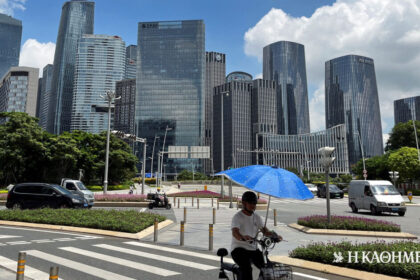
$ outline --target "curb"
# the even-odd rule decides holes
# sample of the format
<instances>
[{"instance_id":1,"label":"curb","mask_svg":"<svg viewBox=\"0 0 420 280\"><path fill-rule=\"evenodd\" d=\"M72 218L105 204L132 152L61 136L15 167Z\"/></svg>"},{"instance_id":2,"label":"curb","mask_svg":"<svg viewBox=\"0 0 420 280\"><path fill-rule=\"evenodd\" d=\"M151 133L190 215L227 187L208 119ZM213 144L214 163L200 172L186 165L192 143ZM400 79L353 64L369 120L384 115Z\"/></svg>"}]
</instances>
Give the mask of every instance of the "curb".
<instances>
[{"instance_id":1,"label":"curb","mask_svg":"<svg viewBox=\"0 0 420 280\"><path fill-rule=\"evenodd\" d=\"M420 204L416 203L406 203L405 206L408 207L406 206L413 207L419 207L420 205Z\"/></svg>"},{"instance_id":2,"label":"curb","mask_svg":"<svg viewBox=\"0 0 420 280\"><path fill-rule=\"evenodd\" d=\"M103 201L95 201L93 207L138 207L147 208L149 204L149 202L121 202Z\"/></svg>"},{"instance_id":3,"label":"curb","mask_svg":"<svg viewBox=\"0 0 420 280\"><path fill-rule=\"evenodd\" d=\"M332 265L315 262L300 259L292 258L285 256L270 256L270 260L292 266L307 269L324 273L327 273L344 277L361 280L405 280L402 278L380 274L348 268Z\"/></svg>"},{"instance_id":4,"label":"curb","mask_svg":"<svg viewBox=\"0 0 420 280\"><path fill-rule=\"evenodd\" d=\"M0 225L16 226L34 228L38 228L45 229L66 231L91 234L102 235L112 237L117 237L121 238L134 239L138 240L146 237L154 232L154 225L150 226L142 231L137 233L129 233L98 229L86 228L69 226L65 226L44 224L28 223L22 222L8 221L0 220ZM174 222L171 220L166 220L159 223L158 226L158 231L172 224Z\"/></svg>"},{"instance_id":5,"label":"curb","mask_svg":"<svg viewBox=\"0 0 420 280\"><path fill-rule=\"evenodd\" d=\"M333 235L357 236L372 237L392 238L413 239L417 239L418 237L414 235L409 233L399 232L389 232L369 231L347 230L343 230L321 229L316 229L303 226L299 225L296 223L292 223L287 226L305 233L310 234Z\"/></svg>"}]
</instances>

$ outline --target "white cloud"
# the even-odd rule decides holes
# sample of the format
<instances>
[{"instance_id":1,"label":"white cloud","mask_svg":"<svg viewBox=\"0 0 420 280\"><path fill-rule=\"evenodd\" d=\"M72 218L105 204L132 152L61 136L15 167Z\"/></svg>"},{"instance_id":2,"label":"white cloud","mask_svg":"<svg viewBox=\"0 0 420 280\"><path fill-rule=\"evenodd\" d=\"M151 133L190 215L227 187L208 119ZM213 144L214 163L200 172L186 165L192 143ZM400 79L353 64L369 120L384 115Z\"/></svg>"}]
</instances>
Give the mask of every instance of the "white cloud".
<instances>
[{"instance_id":1,"label":"white cloud","mask_svg":"<svg viewBox=\"0 0 420 280\"><path fill-rule=\"evenodd\" d=\"M263 77L262 73L259 73L255 75L254 78L255 79L262 79Z\"/></svg>"},{"instance_id":2,"label":"white cloud","mask_svg":"<svg viewBox=\"0 0 420 280\"><path fill-rule=\"evenodd\" d=\"M318 8L310 17L292 17L280 9L272 9L254 26L245 33L245 54L257 57L261 62L263 47L271 43L282 40L294 41L305 45L308 82L313 87L324 84L325 61L348 54L357 54L374 58L376 71L382 118L387 124L387 130L391 129L393 125L393 100L420 94L420 81L418 74L420 63L420 0L338 0L334 4ZM311 113L311 119L320 113L312 110L323 107L324 100L319 100L321 87L310 95ZM311 131L318 130L313 120L311 124Z\"/></svg>"},{"instance_id":3,"label":"white cloud","mask_svg":"<svg viewBox=\"0 0 420 280\"><path fill-rule=\"evenodd\" d=\"M36 39L28 39L22 47L20 54L20 66L25 66L39 68L40 70L40 76L42 76L42 69L48 64L52 64L54 59L55 48L55 44L51 42L45 43L38 42Z\"/></svg>"},{"instance_id":4,"label":"white cloud","mask_svg":"<svg viewBox=\"0 0 420 280\"><path fill-rule=\"evenodd\" d=\"M383 146L385 147L388 140L390 136L389 134L383 134Z\"/></svg>"},{"instance_id":5,"label":"white cloud","mask_svg":"<svg viewBox=\"0 0 420 280\"><path fill-rule=\"evenodd\" d=\"M25 5L26 0L0 0L0 13L3 13L8 15L12 15L14 14L14 10L25 10L24 3Z\"/></svg>"},{"instance_id":6,"label":"white cloud","mask_svg":"<svg viewBox=\"0 0 420 280\"><path fill-rule=\"evenodd\" d=\"M324 85L320 85L318 89L314 92L313 97L309 102L310 117L310 121L311 131L315 132L316 131L324 130L325 128L325 96Z\"/></svg>"}]
</instances>

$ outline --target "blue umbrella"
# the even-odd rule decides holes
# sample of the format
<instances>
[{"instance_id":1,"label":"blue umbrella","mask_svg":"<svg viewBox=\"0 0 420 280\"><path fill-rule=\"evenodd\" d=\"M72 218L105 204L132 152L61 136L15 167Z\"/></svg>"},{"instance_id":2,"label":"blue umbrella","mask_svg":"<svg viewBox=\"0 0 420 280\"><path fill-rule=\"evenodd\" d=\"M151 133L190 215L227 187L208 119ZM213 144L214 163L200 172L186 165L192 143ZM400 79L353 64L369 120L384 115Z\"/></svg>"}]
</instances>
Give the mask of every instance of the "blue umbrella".
<instances>
[{"instance_id":1,"label":"blue umbrella","mask_svg":"<svg viewBox=\"0 0 420 280\"><path fill-rule=\"evenodd\" d=\"M293 173L278 167L274 167L262 165L252 165L248 166L224 171L215 174L219 176L224 176L233 181L253 191L269 195L269 199L267 213L267 215L271 196L281 198L304 200L315 198L299 177Z\"/></svg>"}]
</instances>

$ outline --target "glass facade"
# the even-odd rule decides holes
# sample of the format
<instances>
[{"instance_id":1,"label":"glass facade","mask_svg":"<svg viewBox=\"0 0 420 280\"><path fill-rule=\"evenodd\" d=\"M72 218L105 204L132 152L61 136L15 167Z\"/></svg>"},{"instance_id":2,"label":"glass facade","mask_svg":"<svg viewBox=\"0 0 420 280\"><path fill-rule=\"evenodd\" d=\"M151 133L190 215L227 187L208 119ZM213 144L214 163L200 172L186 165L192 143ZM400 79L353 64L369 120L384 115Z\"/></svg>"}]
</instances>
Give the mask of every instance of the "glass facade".
<instances>
[{"instance_id":1,"label":"glass facade","mask_svg":"<svg viewBox=\"0 0 420 280\"><path fill-rule=\"evenodd\" d=\"M205 68L206 64L205 47L205 26L202 20L185 21L142 22L138 23L138 56L137 75L136 122L139 137L147 138L148 147L147 156L151 156L152 146L155 136L158 136L160 141L156 143L155 152L161 151L165 133L167 127L172 129L167 132L165 150L170 146L200 146L204 143L205 97ZM166 173L176 173L184 169L191 169L192 165L202 171L200 160L169 159L165 156ZM145 168L150 169L150 165Z\"/></svg>"},{"instance_id":2,"label":"glass facade","mask_svg":"<svg viewBox=\"0 0 420 280\"><path fill-rule=\"evenodd\" d=\"M53 65L51 64L47 64L43 69L43 75L42 79L40 79L41 82L39 86L40 86L40 90L39 94L40 94L38 98L39 102L38 107L39 105L39 124L42 128L46 129L47 127L47 120L48 116L49 102L51 94L52 77L53 71Z\"/></svg>"},{"instance_id":3,"label":"glass facade","mask_svg":"<svg viewBox=\"0 0 420 280\"><path fill-rule=\"evenodd\" d=\"M231 72L231 73L227 75L226 79L226 83L228 83L232 81L247 81L251 82L253 79L252 75L249 74L244 72L236 71L235 72Z\"/></svg>"},{"instance_id":4,"label":"glass facade","mask_svg":"<svg viewBox=\"0 0 420 280\"><path fill-rule=\"evenodd\" d=\"M95 3L90 1L73 0L63 3L62 11L56 44L52 85L52 94L50 100L47 129L51 133L59 134L64 131L69 131L72 111L73 93L76 57L78 42L83 34L93 34L94 24L94 7Z\"/></svg>"},{"instance_id":5,"label":"glass facade","mask_svg":"<svg viewBox=\"0 0 420 280\"><path fill-rule=\"evenodd\" d=\"M383 154L383 148L382 131L379 102L374 63L373 59L361 56L353 55L348 55L325 62L325 86L326 94L325 99L326 125L327 129L340 124L346 124L346 130L350 165L357 163L362 157L362 151L361 146L363 147L364 157L367 158Z\"/></svg>"},{"instance_id":6,"label":"glass facade","mask_svg":"<svg viewBox=\"0 0 420 280\"><path fill-rule=\"evenodd\" d=\"M100 96L111 90L115 90L115 83L124 77L125 67L125 43L119 36L95 35L83 35L79 42L76 61L74 90L73 97L73 105L71 119L71 130L80 130L93 133L98 133L107 130L108 120L108 102Z\"/></svg>"},{"instance_id":7,"label":"glass facade","mask_svg":"<svg viewBox=\"0 0 420 280\"><path fill-rule=\"evenodd\" d=\"M415 120L420 121L420 96L417 96L413 97L396 100L394 102L394 118L395 124L408 122L409 121L414 119Z\"/></svg>"},{"instance_id":8,"label":"glass facade","mask_svg":"<svg viewBox=\"0 0 420 280\"><path fill-rule=\"evenodd\" d=\"M137 46L135 45L131 45L126 48L126 64L125 75L124 79L136 79L137 63Z\"/></svg>"},{"instance_id":9,"label":"glass facade","mask_svg":"<svg viewBox=\"0 0 420 280\"><path fill-rule=\"evenodd\" d=\"M9 16L0 13L0 71L0 78L2 78L9 70L12 66L18 66L19 64L20 47L21 43L22 29L22 22Z\"/></svg>"},{"instance_id":10,"label":"glass facade","mask_svg":"<svg viewBox=\"0 0 420 280\"><path fill-rule=\"evenodd\" d=\"M278 133L286 135L297 134L304 134L310 132L309 108L308 99L306 69L304 46L297 43L285 41L280 41L264 47L263 52L263 79L269 80L273 80L277 82L277 111Z\"/></svg>"}]
</instances>

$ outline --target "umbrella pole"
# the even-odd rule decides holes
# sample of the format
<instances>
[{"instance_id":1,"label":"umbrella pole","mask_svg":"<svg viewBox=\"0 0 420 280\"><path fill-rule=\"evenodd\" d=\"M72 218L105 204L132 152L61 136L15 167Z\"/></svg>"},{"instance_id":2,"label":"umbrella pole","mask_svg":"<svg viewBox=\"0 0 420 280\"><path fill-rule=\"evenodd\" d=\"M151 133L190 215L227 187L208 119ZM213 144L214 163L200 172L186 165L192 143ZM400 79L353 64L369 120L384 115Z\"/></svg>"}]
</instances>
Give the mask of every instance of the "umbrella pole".
<instances>
[{"instance_id":1,"label":"umbrella pole","mask_svg":"<svg viewBox=\"0 0 420 280\"><path fill-rule=\"evenodd\" d=\"M269 198L267 208L265 222L264 227L266 227L267 221L268 219L269 209L271 197L270 195Z\"/></svg>"}]
</instances>

